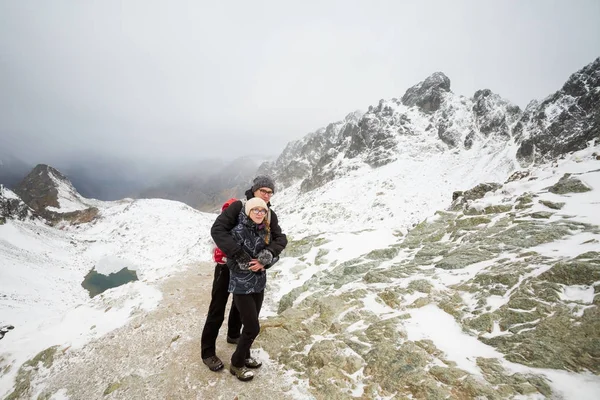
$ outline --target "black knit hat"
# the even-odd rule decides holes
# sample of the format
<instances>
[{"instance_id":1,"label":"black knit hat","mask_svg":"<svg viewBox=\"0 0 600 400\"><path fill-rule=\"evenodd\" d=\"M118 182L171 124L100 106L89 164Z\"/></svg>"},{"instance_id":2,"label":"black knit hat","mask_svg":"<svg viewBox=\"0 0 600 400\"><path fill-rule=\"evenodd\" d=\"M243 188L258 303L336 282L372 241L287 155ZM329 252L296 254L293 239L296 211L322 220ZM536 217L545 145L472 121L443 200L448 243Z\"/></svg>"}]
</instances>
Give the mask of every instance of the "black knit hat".
<instances>
[{"instance_id":1,"label":"black knit hat","mask_svg":"<svg viewBox=\"0 0 600 400\"><path fill-rule=\"evenodd\" d=\"M270 177L266 176L258 176L253 180L253 184L251 189L252 193L259 189L264 187L269 188L274 192L275 192L275 186L274 182Z\"/></svg>"}]
</instances>

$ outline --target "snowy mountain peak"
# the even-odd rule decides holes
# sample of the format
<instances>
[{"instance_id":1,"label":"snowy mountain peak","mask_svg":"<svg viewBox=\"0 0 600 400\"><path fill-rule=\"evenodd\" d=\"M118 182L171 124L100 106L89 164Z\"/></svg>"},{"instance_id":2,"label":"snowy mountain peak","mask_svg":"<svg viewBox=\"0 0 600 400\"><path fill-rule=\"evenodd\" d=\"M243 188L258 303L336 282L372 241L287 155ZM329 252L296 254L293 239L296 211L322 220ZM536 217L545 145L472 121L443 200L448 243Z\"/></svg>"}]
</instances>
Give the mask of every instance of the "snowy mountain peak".
<instances>
[{"instance_id":1,"label":"snowy mountain peak","mask_svg":"<svg viewBox=\"0 0 600 400\"><path fill-rule=\"evenodd\" d=\"M400 101L408 107L416 106L424 112L434 112L440 108L440 105L443 99L443 93L452 91L450 89L451 84L450 80L446 75L441 72L435 72L423 81L408 89Z\"/></svg>"},{"instance_id":2,"label":"snowy mountain peak","mask_svg":"<svg viewBox=\"0 0 600 400\"><path fill-rule=\"evenodd\" d=\"M542 163L587 146L591 140L600 138L597 122L600 118L600 58L571 76L562 89L542 101L532 101L524 110L488 89L477 90L471 98L451 92L450 78L438 71L407 90L401 99L380 100L378 104L369 106L366 113L355 112L338 121L307 135L302 139L290 143L275 162L262 165L258 172L272 174L282 187L289 187L301 180L300 191L304 193L323 186L339 178L357 174L359 170L382 167L401 159L413 158L417 161L425 161L449 151L456 153L456 160L463 158L459 153L468 152L481 154L465 154L464 158L489 160L488 165L512 165L517 161L524 166L533 162ZM503 166L503 173L512 172Z\"/></svg>"},{"instance_id":3,"label":"snowy mountain peak","mask_svg":"<svg viewBox=\"0 0 600 400\"><path fill-rule=\"evenodd\" d=\"M338 178L354 174L365 168L379 168L401 159L412 158L425 161L447 151L482 151L486 154L492 154L503 149L511 138L511 128L521 115L518 107L487 89L478 91L472 99L452 93L449 78L442 73L435 73L406 92L402 99L380 100L377 105L369 106L366 113L352 113L343 120L333 123L308 135L302 140L290 143L279 158L273 163L262 166L260 171L274 175L283 187L288 187L301 180L300 192L307 192L320 187ZM510 163L510 155L506 161Z\"/></svg>"},{"instance_id":4,"label":"snowy mountain peak","mask_svg":"<svg viewBox=\"0 0 600 400\"><path fill-rule=\"evenodd\" d=\"M34 210L42 215L48 217L49 213L64 213L82 210L89 208L67 177L51 166L43 164L39 164L18 184L14 191L27 204Z\"/></svg>"}]
</instances>

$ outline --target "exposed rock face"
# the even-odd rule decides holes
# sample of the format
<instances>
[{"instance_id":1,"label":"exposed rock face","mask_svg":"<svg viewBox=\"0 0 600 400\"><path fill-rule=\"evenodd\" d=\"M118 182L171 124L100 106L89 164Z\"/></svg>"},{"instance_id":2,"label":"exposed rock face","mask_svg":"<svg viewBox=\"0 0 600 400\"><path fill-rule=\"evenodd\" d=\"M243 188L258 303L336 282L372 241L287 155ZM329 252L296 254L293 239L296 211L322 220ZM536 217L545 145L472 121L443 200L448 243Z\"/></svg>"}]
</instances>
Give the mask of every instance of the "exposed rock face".
<instances>
[{"instance_id":1,"label":"exposed rock face","mask_svg":"<svg viewBox=\"0 0 600 400\"><path fill-rule=\"evenodd\" d=\"M6 219L16 219L21 220L32 219L36 217L35 212L25 204L22 200L11 194L12 193L0 185L0 225L6 223Z\"/></svg>"},{"instance_id":2,"label":"exposed rock face","mask_svg":"<svg viewBox=\"0 0 600 400\"><path fill-rule=\"evenodd\" d=\"M359 112L354 112L347 115L344 120L329 124L326 128L322 128L298 141L290 142L275 162L261 165L257 174L267 174L275 177L277 184L283 187L287 187L299 181L303 181L302 186L304 191L309 191L335 178L336 174L332 165L339 165L339 158L344 156L348 148L358 154L365 145L365 140L358 126L363 113Z\"/></svg>"},{"instance_id":3,"label":"exposed rock face","mask_svg":"<svg viewBox=\"0 0 600 400\"><path fill-rule=\"evenodd\" d=\"M511 127L520 116L521 111L518 106L514 105L503 99L498 95L493 93L488 89L476 91L473 97L474 102L473 110L480 132L486 137L492 134L496 134L508 137L511 137Z\"/></svg>"},{"instance_id":4,"label":"exposed rock face","mask_svg":"<svg viewBox=\"0 0 600 400\"><path fill-rule=\"evenodd\" d=\"M531 102L514 128L514 136L520 145L517 154L522 163L541 162L556 158L563 154L585 148L590 140L600 139L600 57L593 62L571 76L559 91L549 96L541 102Z\"/></svg>"},{"instance_id":5,"label":"exposed rock face","mask_svg":"<svg viewBox=\"0 0 600 400\"><path fill-rule=\"evenodd\" d=\"M452 195L452 200L453 202L451 208L454 210L460 210L467 206L470 201L478 199L484 197L486 193L495 191L496 190L503 186L497 183L492 182L490 183L484 183L480 184L473 188L463 192L461 191L455 191Z\"/></svg>"},{"instance_id":6,"label":"exposed rock face","mask_svg":"<svg viewBox=\"0 0 600 400\"><path fill-rule=\"evenodd\" d=\"M45 212L47 207L60 207L58 200L58 192L55 181L51 178L50 173L62 180L68 183L68 179L57 170L50 166L43 164L39 164L16 186L14 192L26 203L33 209L40 214Z\"/></svg>"},{"instance_id":7,"label":"exposed rock face","mask_svg":"<svg viewBox=\"0 0 600 400\"><path fill-rule=\"evenodd\" d=\"M421 82L407 90L401 100L403 104L409 107L416 106L420 108L424 112L429 113L437 111L440 107L443 100L443 94L450 91L450 79L441 72L436 72Z\"/></svg>"}]
</instances>

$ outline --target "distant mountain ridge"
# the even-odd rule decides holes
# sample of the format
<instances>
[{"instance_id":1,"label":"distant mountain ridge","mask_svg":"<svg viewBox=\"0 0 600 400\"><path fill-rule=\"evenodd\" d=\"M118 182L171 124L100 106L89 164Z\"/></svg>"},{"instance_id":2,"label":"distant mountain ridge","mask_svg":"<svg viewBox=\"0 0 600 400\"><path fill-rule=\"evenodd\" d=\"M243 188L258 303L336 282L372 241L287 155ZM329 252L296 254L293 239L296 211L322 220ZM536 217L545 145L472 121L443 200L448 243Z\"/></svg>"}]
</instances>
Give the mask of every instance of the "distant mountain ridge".
<instances>
[{"instance_id":1,"label":"distant mountain ridge","mask_svg":"<svg viewBox=\"0 0 600 400\"><path fill-rule=\"evenodd\" d=\"M181 201L201 211L213 212L219 210L224 200L231 197L241 197L249 187L256 171L264 159L252 156L238 158L228 162L220 162L212 161L201 164L195 168L189 167L180 172L174 173L169 177L162 179L160 183L141 191L137 197L142 198L158 198Z\"/></svg>"}]
</instances>

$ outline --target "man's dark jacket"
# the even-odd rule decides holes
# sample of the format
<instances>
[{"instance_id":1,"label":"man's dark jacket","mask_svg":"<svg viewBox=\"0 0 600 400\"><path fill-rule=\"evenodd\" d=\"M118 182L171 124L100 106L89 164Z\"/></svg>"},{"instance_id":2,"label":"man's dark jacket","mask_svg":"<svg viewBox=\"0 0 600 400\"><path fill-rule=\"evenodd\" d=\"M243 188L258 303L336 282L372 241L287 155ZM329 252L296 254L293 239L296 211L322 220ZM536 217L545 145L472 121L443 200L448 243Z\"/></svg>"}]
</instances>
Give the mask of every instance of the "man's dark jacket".
<instances>
[{"instance_id":1,"label":"man's dark jacket","mask_svg":"<svg viewBox=\"0 0 600 400\"><path fill-rule=\"evenodd\" d=\"M243 251L233 238L230 231L238 224L238 214L242 211L243 203L238 200L233 203L217 217L211 229L211 235L218 248L222 250L226 255L230 259L234 258L239 252ZM270 219L271 241L266 248L272 253L274 257L279 256L287 244L287 236L283 234L279 225L276 213L270 209L271 220ZM254 198L253 191L249 190L245 192L247 199ZM270 203L267 203L269 207L270 208Z\"/></svg>"}]
</instances>

